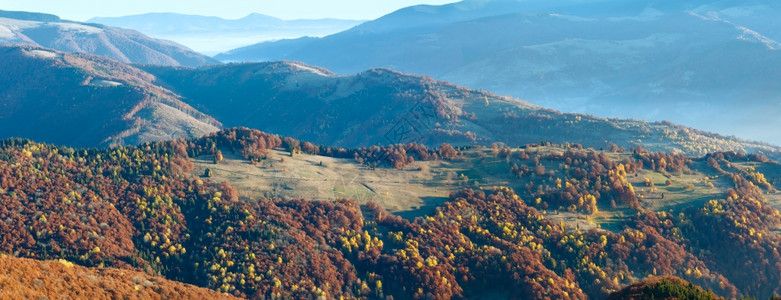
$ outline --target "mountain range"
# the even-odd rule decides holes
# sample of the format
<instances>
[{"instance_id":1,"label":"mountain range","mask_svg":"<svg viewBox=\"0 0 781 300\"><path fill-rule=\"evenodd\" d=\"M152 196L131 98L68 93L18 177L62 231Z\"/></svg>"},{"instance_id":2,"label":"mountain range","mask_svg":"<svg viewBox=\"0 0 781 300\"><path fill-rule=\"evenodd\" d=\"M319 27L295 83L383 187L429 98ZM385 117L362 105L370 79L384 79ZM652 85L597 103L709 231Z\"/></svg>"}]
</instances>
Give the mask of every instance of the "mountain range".
<instances>
[{"instance_id":1,"label":"mountain range","mask_svg":"<svg viewBox=\"0 0 781 300\"><path fill-rule=\"evenodd\" d=\"M133 29L150 36L178 42L202 53L213 55L236 48L264 41L304 37L321 37L348 29L363 22L359 20L325 19L314 19L284 20L261 14L253 13L242 18L233 20L216 17L170 13L150 13L146 14L117 17L100 17L92 18L87 22L98 23L118 27Z\"/></svg>"},{"instance_id":2,"label":"mountain range","mask_svg":"<svg viewBox=\"0 0 781 300\"><path fill-rule=\"evenodd\" d=\"M296 62L247 63L190 68L145 65L134 67L113 60L86 54L73 54L31 46L0 47L0 63L7 72L0 84L0 98L4 108L0 114L0 137L26 137L64 145L91 146L139 143L181 137L197 137L224 127L247 126L333 146L352 147L417 142L431 147L445 142L460 145L488 145L499 142L517 146L543 141L580 143L588 147L607 148L613 144L627 148L641 145L650 149L681 152L696 155L717 151L761 152L773 156L779 151L777 147L701 131L673 124L593 117L589 115L564 113L535 106L521 100L468 89L426 77L401 73L386 69L373 69L354 75L338 75L325 69Z\"/></svg>"},{"instance_id":3,"label":"mountain range","mask_svg":"<svg viewBox=\"0 0 781 300\"><path fill-rule=\"evenodd\" d=\"M174 42L151 38L134 30L112 27L99 24L75 22L61 19L53 15L24 12L0 11L0 45L23 44L44 47L68 52L96 54L127 63L151 64L181 66L197 66L220 63L213 59Z\"/></svg>"},{"instance_id":4,"label":"mountain range","mask_svg":"<svg viewBox=\"0 0 781 300\"><path fill-rule=\"evenodd\" d=\"M178 68L154 66L141 66L144 70L155 76L159 85L180 95L182 101L222 122L227 127L244 126L333 146L352 147L415 142L433 146L446 142L458 145L487 145L498 142L516 146L543 141L580 143L587 147L606 148L613 143L627 148L639 145L653 149L701 155L710 152L728 150L773 153L778 147L692 129L666 122L651 123L633 120L600 118L584 114L563 113L533 105L525 101L468 89L427 77L402 73L386 69L372 69L353 75L339 75L324 69L296 62L270 62L220 65L197 68Z\"/></svg>"},{"instance_id":5,"label":"mountain range","mask_svg":"<svg viewBox=\"0 0 781 300\"><path fill-rule=\"evenodd\" d=\"M226 61L296 60L324 67L339 73L356 73L369 68L386 67L405 72L427 75L476 89L482 89L527 100L538 105L568 112L588 113L601 116L671 121L711 131L779 144L781 137L773 128L780 127L781 99L776 92L781 88L776 80L781 60L777 15L781 10L781 5L771 1L617 1L540 1L495 0L491 1L465 1L439 6L422 5L406 8L342 32L321 38L309 38L262 43L229 51L214 57Z\"/></svg>"}]
</instances>

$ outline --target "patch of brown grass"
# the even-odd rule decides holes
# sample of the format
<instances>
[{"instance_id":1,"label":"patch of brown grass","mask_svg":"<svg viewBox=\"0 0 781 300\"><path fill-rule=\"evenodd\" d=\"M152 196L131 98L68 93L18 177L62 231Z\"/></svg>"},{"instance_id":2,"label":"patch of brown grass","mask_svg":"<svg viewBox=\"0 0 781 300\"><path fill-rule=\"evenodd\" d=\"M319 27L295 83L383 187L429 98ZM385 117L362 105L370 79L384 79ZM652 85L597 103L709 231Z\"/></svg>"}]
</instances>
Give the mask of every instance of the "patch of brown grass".
<instances>
[{"instance_id":1,"label":"patch of brown grass","mask_svg":"<svg viewBox=\"0 0 781 300\"><path fill-rule=\"evenodd\" d=\"M63 260L55 261L44 261L0 255L0 299L58 299L62 298L81 299L233 299L231 295L222 294L215 291L157 277L139 272L109 268L88 268L76 265Z\"/></svg>"}]
</instances>

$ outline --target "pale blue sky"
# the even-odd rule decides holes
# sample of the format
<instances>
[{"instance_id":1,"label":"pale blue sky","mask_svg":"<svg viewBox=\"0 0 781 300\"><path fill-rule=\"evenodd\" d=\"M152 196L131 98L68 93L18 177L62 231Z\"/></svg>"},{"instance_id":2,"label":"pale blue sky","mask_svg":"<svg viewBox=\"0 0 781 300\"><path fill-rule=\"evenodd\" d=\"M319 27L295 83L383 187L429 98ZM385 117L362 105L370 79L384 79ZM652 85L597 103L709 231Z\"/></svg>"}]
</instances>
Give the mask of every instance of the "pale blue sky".
<instances>
[{"instance_id":1,"label":"pale blue sky","mask_svg":"<svg viewBox=\"0 0 781 300\"><path fill-rule=\"evenodd\" d=\"M99 16L104 17L120 16L156 12L171 12L215 16L231 19L241 18L253 12L259 13L285 19L341 18L342 19L374 19L403 7L419 4L442 4L456 2L456 0L174 0L52 0L0 0L0 10L16 10L42 12L55 14L65 19L80 21Z\"/></svg>"}]
</instances>

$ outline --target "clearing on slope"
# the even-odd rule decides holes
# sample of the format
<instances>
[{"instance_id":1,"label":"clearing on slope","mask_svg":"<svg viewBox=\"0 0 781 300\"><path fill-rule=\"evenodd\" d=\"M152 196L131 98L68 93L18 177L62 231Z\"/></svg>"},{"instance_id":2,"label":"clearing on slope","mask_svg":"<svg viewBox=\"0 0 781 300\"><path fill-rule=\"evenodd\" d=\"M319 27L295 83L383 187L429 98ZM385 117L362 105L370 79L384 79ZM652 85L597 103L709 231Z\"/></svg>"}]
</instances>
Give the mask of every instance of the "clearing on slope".
<instances>
[{"instance_id":1,"label":"clearing on slope","mask_svg":"<svg viewBox=\"0 0 781 300\"><path fill-rule=\"evenodd\" d=\"M735 186L731 174L740 174L750 178L760 178L757 171L774 172L766 186L761 186L771 206L781 209L781 195L775 187L781 187L777 174L781 168L773 161L755 161L750 159L720 158L723 169L716 169L708 163L708 158L689 158L681 155L641 152L601 151L583 148L577 144L567 145L545 144L514 148L501 146L460 148L456 158L428 160L416 159L410 164L395 168L384 165L375 167L367 162L359 163L359 159L339 158L304 153L278 148L268 150L264 156L256 161L248 160L226 148L219 148L224 159L218 162L212 154L203 154L190 159L196 164L192 176L202 176L209 170L213 181L230 183L245 200L264 198L308 199L322 201L331 201L344 198L364 204L372 200L391 212L408 218L428 215L452 193L465 188L479 189L506 186L515 190L522 199L552 219L585 229L598 228L619 231L628 216L634 216L647 210L676 214L689 207L698 207L712 200L722 199L727 191ZM582 169L595 164L603 164L612 168L600 167L587 175ZM587 203L589 194L595 196L592 204ZM762 179L756 179L758 186Z\"/></svg>"}]
</instances>

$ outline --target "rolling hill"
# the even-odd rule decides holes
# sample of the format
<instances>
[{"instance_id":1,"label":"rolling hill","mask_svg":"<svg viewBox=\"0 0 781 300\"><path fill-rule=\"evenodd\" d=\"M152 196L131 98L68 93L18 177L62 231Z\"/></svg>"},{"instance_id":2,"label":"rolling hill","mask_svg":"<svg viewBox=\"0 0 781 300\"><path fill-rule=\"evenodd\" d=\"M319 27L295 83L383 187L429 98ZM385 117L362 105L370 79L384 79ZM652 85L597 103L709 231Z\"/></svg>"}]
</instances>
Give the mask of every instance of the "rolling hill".
<instances>
[{"instance_id":1,"label":"rolling hill","mask_svg":"<svg viewBox=\"0 0 781 300\"><path fill-rule=\"evenodd\" d=\"M125 29L90 23L83 23L65 20L53 15L24 12L0 11L0 44L6 45L15 44L24 44L50 48L65 52L86 53L104 56L126 63L154 64L178 66L199 66L219 63L218 61L173 42L169 41L151 38L134 30Z\"/></svg>"},{"instance_id":2,"label":"rolling hill","mask_svg":"<svg viewBox=\"0 0 781 300\"><path fill-rule=\"evenodd\" d=\"M219 122L178 100L176 95L153 84L154 77L140 70L110 59L86 54L74 54L33 46L0 46L0 69L4 70L0 76L0 137L24 137L64 145L91 147L126 143L134 144L152 140L200 136L206 133L218 130Z\"/></svg>"},{"instance_id":3,"label":"rolling hill","mask_svg":"<svg viewBox=\"0 0 781 300\"><path fill-rule=\"evenodd\" d=\"M215 17L169 13L150 13L146 14L117 17L100 17L92 18L88 22L136 30L152 37L175 41L207 55L215 55L228 50L253 44L262 41L296 38L305 36L314 37L321 37L348 29L363 22L359 20L325 19L305 20L284 20L256 13L251 14L239 19L231 20Z\"/></svg>"},{"instance_id":4,"label":"rolling hill","mask_svg":"<svg viewBox=\"0 0 781 300\"><path fill-rule=\"evenodd\" d=\"M101 268L93 280L116 279L125 286L153 289L158 280L139 274L116 278L117 270L139 271L247 298L385 298L513 298L600 299L649 276L677 276L727 298L754 296L765 298L779 291L780 204L781 173L778 162L757 155L723 152L697 158L637 149L625 152L588 150L577 145L531 145L521 148L450 147L426 148L416 145L346 149L323 146L245 128L231 128L199 138L102 149L58 147L20 139L0 140L0 250L10 256L47 260L63 259L83 266ZM425 202L437 188L451 193L426 210L398 217L393 206L404 203L401 190L416 192ZM301 190L292 181L322 184L325 192L339 196L339 200L313 201L297 198ZM273 187L272 180L281 180L273 199L256 194L253 188ZM381 200L372 196L347 200L341 196L390 191L396 194ZM51 286L48 278L20 279L22 287ZM65 268L61 262L47 262L42 265L56 271ZM403 164L388 170L387 160ZM653 286L653 278L640 285ZM702 292L694 287L682 292ZM448 178L444 173L462 173Z\"/></svg>"},{"instance_id":5,"label":"rolling hill","mask_svg":"<svg viewBox=\"0 0 781 300\"><path fill-rule=\"evenodd\" d=\"M373 69L354 75L339 75L324 69L296 62L272 62L222 65L198 68L176 68L153 66L141 66L144 70L156 76L156 83L182 96L182 101L222 122L227 127L244 126L333 146L353 147L415 142L431 146L446 142L456 145L489 145L496 142L516 146L545 141L560 143L580 143L587 147L607 149L612 143L627 148L639 145L655 150L678 151L697 156L716 151L760 152L773 156L778 147L701 131L669 123L652 123L640 121L601 118L583 114L572 114L541 108L524 101L468 89L426 77L406 74L386 69Z\"/></svg>"},{"instance_id":6,"label":"rolling hill","mask_svg":"<svg viewBox=\"0 0 781 300\"><path fill-rule=\"evenodd\" d=\"M774 26L781 6L771 1L689 1L678 3L667 1L519 1L511 0L467 1L440 6L416 6L403 9L345 31L325 37L267 42L232 50L215 57L220 60L237 61L295 60L324 67L339 73L357 73L367 69L380 67L429 76L472 88L525 99L537 105L567 112L587 113L600 116L654 120L665 120L711 131L779 144L781 137L773 128L779 127L779 84L775 81L781 62L779 36ZM728 116L726 120L713 120L714 116Z\"/></svg>"}]
</instances>

